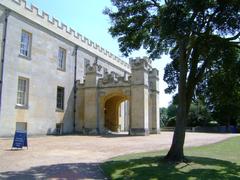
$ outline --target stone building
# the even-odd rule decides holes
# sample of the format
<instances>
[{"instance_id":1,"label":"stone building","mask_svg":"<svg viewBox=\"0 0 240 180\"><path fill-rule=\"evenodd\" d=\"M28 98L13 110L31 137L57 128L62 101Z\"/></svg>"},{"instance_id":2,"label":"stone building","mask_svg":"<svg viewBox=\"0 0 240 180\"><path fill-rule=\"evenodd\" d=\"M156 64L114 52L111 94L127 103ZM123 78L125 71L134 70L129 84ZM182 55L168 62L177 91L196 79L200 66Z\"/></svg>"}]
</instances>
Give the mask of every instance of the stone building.
<instances>
[{"instance_id":1,"label":"stone building","mask_svg":"<svg viewBox=\"0 0 240 180\"><path fill-rule=\"evenodd\" d=\"M129 64L123 61L97 44L68 27L54 18L50 18L48 14L40 10L32 4L29 8L25 0L0 0L0 53L1 57L0 72L0 136L6 136L13 135L16 129L27 129L29 134L50 134L58 132L65 133L71 133L75 132L86 133L103 133L108 130L113 131L128 131L133 135L145 135L149 133L159 133L159 108L158 75L158 71L151 67L151 63L148 59L144 58L131 59Z\"/></svg>"}]
</instances>

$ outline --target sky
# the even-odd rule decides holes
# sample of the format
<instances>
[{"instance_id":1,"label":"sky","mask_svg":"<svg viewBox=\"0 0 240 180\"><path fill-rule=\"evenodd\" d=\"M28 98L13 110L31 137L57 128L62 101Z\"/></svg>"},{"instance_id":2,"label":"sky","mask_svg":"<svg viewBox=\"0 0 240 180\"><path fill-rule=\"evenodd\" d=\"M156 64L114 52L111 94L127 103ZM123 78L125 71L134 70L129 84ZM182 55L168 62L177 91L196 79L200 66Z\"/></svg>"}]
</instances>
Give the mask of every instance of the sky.
<instances>
[{"instance_id":1,"label":"sky","mask_svg":"<svg viewBox=\"0 0 240 180\"><path fill-rule=\"evenodd\" d=\"M78 32L84 36L108 50L122 59L128 62L128 58L122 56L118 45L117 38L113 39L108 30L111 25L110 19L102 13L105 7L111 7L111 3L110 0L48 0L27 0L28 5L32 4L36 6L41 10L42 10ZM153 61L152 66L159 70L160 83L159 81L160 95L160 107L167 107L172 98L173 95L165 94L164 89L168 86L163 80L164 68L169 61L170 63L170 58L165 55L160 59ZM140 57L147 56L144 50L140 50L132 53L129 57Z\"/></svg>"}]
</instances>

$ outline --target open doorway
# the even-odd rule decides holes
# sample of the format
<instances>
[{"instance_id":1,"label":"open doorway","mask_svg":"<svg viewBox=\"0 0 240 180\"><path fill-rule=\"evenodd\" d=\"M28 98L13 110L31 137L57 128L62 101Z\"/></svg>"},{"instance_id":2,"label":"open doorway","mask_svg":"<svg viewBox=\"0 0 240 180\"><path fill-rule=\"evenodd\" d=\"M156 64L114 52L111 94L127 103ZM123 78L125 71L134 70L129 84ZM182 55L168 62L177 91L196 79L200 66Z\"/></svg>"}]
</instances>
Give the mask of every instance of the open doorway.
<instances>
[{"instance_id":1,"label":"open doorway","mask_svg":"<svg viewBox=\"0 0 240 180\"><path fill-rule=\"evenodd\" d=\"M124 132L128 132L129 128L129 105L128 100L126 97L122 96L115 96L111 97L105 101L104 110L104 128L112 132L117 133Z\"/></svg>"}]
</instances>

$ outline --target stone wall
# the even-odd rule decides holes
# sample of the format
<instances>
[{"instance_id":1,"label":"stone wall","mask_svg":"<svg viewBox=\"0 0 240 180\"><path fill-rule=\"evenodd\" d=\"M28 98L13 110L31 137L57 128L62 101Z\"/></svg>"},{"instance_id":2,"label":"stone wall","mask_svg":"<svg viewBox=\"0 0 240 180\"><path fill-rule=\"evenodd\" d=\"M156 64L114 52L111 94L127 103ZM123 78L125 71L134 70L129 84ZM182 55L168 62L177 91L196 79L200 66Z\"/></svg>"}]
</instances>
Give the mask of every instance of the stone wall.
<instances>
[{"instance_id":1,"label":"stone wall","mask_svg":"<svg viewBox=\"0 0 240 180\"><path fill-rule=\"evenodd\" d=\"M62 39L57 37L29 22L27 22L22 18L11 13L8 19L8 26L5 56L5 62L4 66L2 103L1 116L1 128L0 135L9 135L14 133L16 122L28 122L28 134L45 134L54 132L57 123L64 121L64 133L72 132L73 99L74 69L74 58L72 54L74 48L73 44L70 44ZM17 93L18 77L29 78L29 90L28 109L20 109L16 107ZM22 30L32 33L32 38L31 59L26 59L20 56L20 43ZM65 112L56 112L56 98L57 86L65 87ZM57 70L57 66L58 50L60 46L67 49L66 72Z\"/></svg>"},{"instance_id":2,"label":"stone wall","mask_svg":"<svg viewBox=\"0 0 240 180\"><path fill-rule=\"evenodd\" d=\"M4 8L0 6L0 41L1 43L3 39L4 24L5 19ZM0 45L0 59L2 56L2 43ZM0 67L2 66L2 62L0 60ZM1 73L1 68L0 69L0 75Z\"/></svg>"},{"instance_id":3,"label":"stone wall","mask_svg":"<svg viewBox=\"0 0 240 180\"><path fill-rule=\"evenodd\" d=\"M116 77L106 72L102 78L100 73L99 75L100 66L95 63L87 68L86 81L83 83L78 82L77 87L78 101L77 99L78 112L78 116L76 120L78 125L77 131L88 134L104 133L109 130L117 133L120 130L128 130L130 135L147 135L150 133L156 134L160 132L159 111L159 89L158 85L159 77L158 79L159 74L157 70L151 67L151 61L147 58L137 58L135 59L130 59L131 69L132 73L128 76ZM124 110L123 116L119 118L119 108L124 101L128 101L127 106ZM123 128L119 129L119 124L123 124ZM123 103L122 107L124 107ZM82 111L81 105L83 109Z\"/></svg>"},{"instance_id":4,"label":"stone wall","mask_svg":"<svg viewBox=\"0 0 240 180\"><path fill-rule=\"evenodd\" d=\"M23 15L31 14L37 9L33 8L28 14L24 6L20 6L15 2L24 3L24 1L14 1L10 0L6 1L4 0L0 1L0 39L2 43L2 23L3 20L2 15L4 9L1 4L9 5L11 10L8 20L8 28L6 40L5 59L3 79L2 104L0 118L0 136L6 136L13 135L16 129L16 122L27 122L28 130L28 134L43 134L54 133L56 129L56 123L63 123L63 133L73 133L73 115L74 105L73 94L75 57L74 56L74 49L76 45L72 40L65 35L64 36L42 25L39 25L40 21L36 22L39 18L34 17L30 19ZM103 67L108 69L108 73L112 71L121 75L125 72L129 73L129 69L125 65L119 66L122 62L112 59L107 55L98 57L99 53L94 54L94 52L89 46L88 49L80 46L77 53L77 80L84 81L84 59L89 59L91 64L93 64L97 56L98 64L102 66L101 73L103 73ZM29 79L29 88L28 109L21 109L16 107L18 78L23 77ZM20 52L20 44L22 29L32 34L31 58L29 59L19 56ZM65 97L64 112L60 112L56 111L56 104L57 86L65 87ZM66 65L66 71L57 70L57 65L58 51L59 47L65 48L67 52ZM24 12L21 16L18 12ZM77 108L83 108L81 105ZM18 6L20 7L13 11Z\"/></svg>"}]
</instances>

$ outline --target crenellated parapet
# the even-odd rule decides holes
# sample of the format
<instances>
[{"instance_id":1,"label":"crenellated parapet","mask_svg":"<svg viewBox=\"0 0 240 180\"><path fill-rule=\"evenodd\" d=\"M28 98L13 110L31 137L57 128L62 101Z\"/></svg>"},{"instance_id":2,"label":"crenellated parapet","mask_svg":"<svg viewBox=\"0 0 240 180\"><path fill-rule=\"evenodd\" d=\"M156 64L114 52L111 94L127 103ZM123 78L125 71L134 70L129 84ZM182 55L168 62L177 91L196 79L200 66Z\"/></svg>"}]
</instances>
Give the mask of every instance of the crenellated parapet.
<instances>
[{"instance_id":1,"label":"crenellated parapet","mask_svg":"<svg viewBox=\"0 0 240 180\"><path fill-rule=\"evenodd\" d=\"M101 72L102 66L95 63L91 66L89 65L87 65L86 70L86 74L94 73L98 73L101 74Z\"/></svg>"},{"instance_id":2,"label":"crenellated parapet","mask_svg":"<svg viewBox=\"0 0 240 180\"><path fill-rule=\"evenodd\" d=\"M59 35L75 44L76 44L85 49L93 53L111 63L115 64L121 68L128 72L130 72L130 65L99 45L90 40L74 30L73 28L69 27L55 18L50 16L50 15L43 11L39 10L36 6L27 4L26 0L1 0L0 3L1 4L11 10L30 20L51 31Z\"/></svg>"},{"instance_id":3,"label":"crenellated parapet","mask_svg":"<svg viewBox=\"0 0 240 180\"><path fill-rule=\"evenodd\" d=\"M96 63L95 62L92 66L88 65L86 69L86 75L84 83L84 87L86 88L87 86L88 88L97 87L97 85L98 79L102 77L101 70L102 67Z\"/></svg>"},{"instance_id":4,"label":"crenellated parapet","mask_svg":"<svg viewBox=\"0 0 240 180\"><path fill-rule=\"evenodd\" d=\"M159 93L159 71L155 68L151 69L149 72L149 77L148 75L149 81L149 88L151 91Z\"/></svg>"},{"instance_id":5,"label":"crenellated parapet","mask_svg":"<svg viewBox=\"0 0 240 180\"><path fill-rule=\"evenodd\" d=\"M155 68L154 68L150 70L149 73L149 78L157 78L159 81L159 71Z\"/></svg>"},{"instance_id":6,"label":"crenellated parapet","mask_svg":"<svg viewBox=\"0 0 240 180\"><path fill-rule=\"evenodd\" d=\"M151 67L151 61L148 57L144 57L142 58L139 57L135 58L130 58L129 61L130 65L132 70L143 69L148 71Z\"/></svg>"},{"instance_id":7,"label":"crenellated parapet","mask_svg":"<svg viewBox=\"0 0 240 180\"><path fill-rule=\"evenodd\" d=\"M102 77L99 81L100 86L102 84L114 83L116 80L113 74L112 73L108 74L110 73L105 73L103 79Z\"/></svg>"},{"instance_id":8,"label":"crenellated parapet","mask_svg":"<svg viewBox=\"0 0 240 180\"><path fill-rule=\"evenodd\" d=\"M98 81L98 87L116 87L120 86L118 87L125 86L130 86L130 81L125 78L125 76L122 76L116 77L111 73L105 73L103 78L100 78Z\"/></svg>"},{"instance_id":9,"label":"crenellated parapet","mask_svg":"<svg viewBox=\"0 0 240 180\"><path fill-rule=\"evenodd\" d=\"M131 67L131 83L134 85L143 85L147 87L148 87L149 83L148 82L148 75L149 71L151 68L151 60L149 58L145 57L141 58L140 57L136 58L130 58L129 60Z\"/></svg>"}]
</instances>

